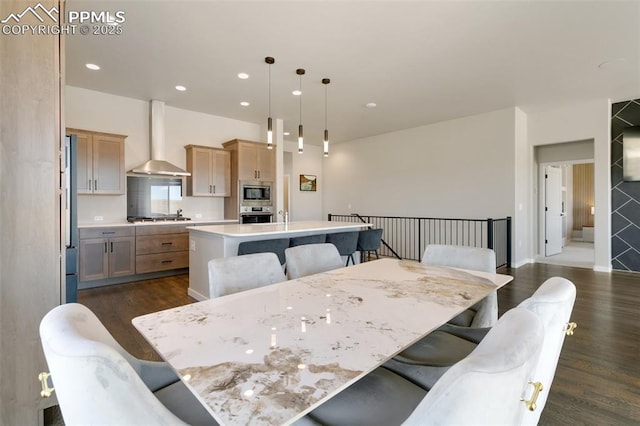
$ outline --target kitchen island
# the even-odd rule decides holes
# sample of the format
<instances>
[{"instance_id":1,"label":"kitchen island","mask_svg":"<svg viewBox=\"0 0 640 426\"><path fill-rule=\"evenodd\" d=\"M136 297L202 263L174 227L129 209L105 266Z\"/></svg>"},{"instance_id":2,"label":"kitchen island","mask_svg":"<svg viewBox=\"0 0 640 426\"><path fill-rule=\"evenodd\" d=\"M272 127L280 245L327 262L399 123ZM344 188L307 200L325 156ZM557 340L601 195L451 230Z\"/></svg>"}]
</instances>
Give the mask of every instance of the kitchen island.
<instances>
[{"instance_id":1,"label":"kitchen island","mask_svg":"<svg viewBox=\"0 0 640 426\"><path fill-rule=\"evenodd\" d=\"M320 221L297 221L287 223L241 224L231 224L208 226L188 227L189 233L189 285L188 294L196 299L201 301L209 298L208 271L208 261L215 258L236 256L238 252L238 245L242 242L264 240L276 238L284 238L353 231L357 231L372 226L367 223L359 223Z\"/></svg>"}]
</instances>

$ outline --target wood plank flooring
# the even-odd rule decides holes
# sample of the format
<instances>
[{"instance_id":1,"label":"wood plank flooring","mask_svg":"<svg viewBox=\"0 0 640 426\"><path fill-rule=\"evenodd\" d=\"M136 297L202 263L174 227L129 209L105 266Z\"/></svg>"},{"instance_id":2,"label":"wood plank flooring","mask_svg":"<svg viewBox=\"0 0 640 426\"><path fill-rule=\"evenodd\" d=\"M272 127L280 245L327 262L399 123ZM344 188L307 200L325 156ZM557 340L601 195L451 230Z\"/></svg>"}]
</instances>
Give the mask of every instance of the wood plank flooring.
<instances>
[{"instance_id":1,"label":"wood plank flooring","mask_svg":"<svg viewBox=\"0 0 640 426\"><path fill-rule=\"evenodd\" d=\"M517 269L502 268L499 272L513 275L516 279L498 292L500 315L531 295L545 279L554 276L562 276L576 283L577 295L572 318L578 325L574 335L566 338L552 388L540 422L543 425L639 425L640 419L640 275L625 273L600 273L587 269L541 264L530 264ZM187 294L188 275L179 276L79 291L79 301L92 309L123 347L136 357L152 360L159 360L158 356L131 324L131 319L140 315L194 302Z\"/></svg>"}]
</instances>

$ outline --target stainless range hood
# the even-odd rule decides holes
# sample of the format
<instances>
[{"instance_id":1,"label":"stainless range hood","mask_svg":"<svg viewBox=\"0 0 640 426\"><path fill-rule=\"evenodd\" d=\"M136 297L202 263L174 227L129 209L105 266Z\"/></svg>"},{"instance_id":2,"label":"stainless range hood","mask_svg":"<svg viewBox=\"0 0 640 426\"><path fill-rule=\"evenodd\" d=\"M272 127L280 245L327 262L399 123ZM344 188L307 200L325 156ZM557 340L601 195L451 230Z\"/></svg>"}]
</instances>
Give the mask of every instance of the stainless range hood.
<instances>
[{"instance_id":1,"label":"stainless range hood","mask_svg":"<svg viewBox=\"0 0 640 426\"><path fill-rule=\"evenodd\" d=\"M165 156L165 139L164 116L164 102L156 100L150 100L150 148L151 160L148 161L130 170L130 173L150 175L179 176L190 176L190 173L164 160Z\"/></svg>"}]
</instances>

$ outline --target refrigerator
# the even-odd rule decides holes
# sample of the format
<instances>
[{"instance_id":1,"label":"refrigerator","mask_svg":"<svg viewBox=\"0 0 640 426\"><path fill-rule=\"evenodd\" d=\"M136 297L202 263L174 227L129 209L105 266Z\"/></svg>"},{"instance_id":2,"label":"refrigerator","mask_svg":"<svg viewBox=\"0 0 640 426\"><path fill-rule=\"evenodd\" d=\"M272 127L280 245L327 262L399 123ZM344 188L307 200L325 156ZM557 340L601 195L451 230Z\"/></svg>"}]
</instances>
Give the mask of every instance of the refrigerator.
<instances>
[{"instance_id":1,"label":"refrigerator","mask_svg":"<svg viewBox=\"0 0 640 426\"><path fill-rule=\"evenodd\" d=\"M78 274L78 248L79 244L78 240L77 215L77 139L76 135L67 135L65 139L65 176L66 180L65 185L65 216L66 274L64 298L63 303L77 302Z\"/></svg>"}]
</instances>

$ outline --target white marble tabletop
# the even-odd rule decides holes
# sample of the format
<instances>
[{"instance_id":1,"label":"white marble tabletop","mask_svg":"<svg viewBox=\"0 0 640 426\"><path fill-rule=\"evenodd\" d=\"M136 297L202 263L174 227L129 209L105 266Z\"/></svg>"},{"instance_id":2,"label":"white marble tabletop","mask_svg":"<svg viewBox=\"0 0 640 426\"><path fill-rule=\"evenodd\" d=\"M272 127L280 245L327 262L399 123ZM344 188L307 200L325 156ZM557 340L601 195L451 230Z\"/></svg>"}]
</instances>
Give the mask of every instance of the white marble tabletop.
<instances>
[{"instance_id":1,"label":"white marble tabletop","mask_svg":"<svg viewBox=\"0 0 640 426\"><path fill-rule=\"evenodd\" d=\"M346 222L322 221L295 221L286 223L282 222L273 223L251 224L229 224L205 226L201 226L187 229L203 233L207 233L229 237L240 237L270 235L317 231L350 230L356 230L372 226L368 223Z\"/></svg>"},{"instance_id":2,"label":"white marble tabletop","mask_svg":"<svg viewBox=\"0 0 640 426\"><path fill-rule=\"evenodd\" d=\"M483 298L490 292L512 280L512 276L423 265L417 262L381 259L223 297L134 318L132 323L174 369L221 425L271 425L291 423L451 318Z\"/></svg>"}]
</instances>

